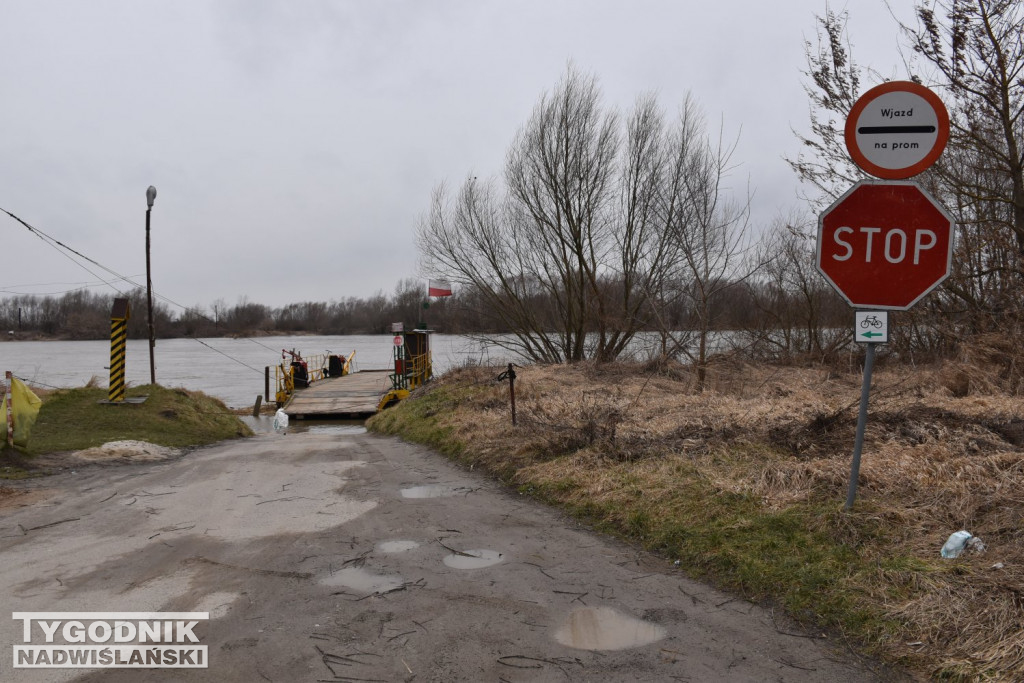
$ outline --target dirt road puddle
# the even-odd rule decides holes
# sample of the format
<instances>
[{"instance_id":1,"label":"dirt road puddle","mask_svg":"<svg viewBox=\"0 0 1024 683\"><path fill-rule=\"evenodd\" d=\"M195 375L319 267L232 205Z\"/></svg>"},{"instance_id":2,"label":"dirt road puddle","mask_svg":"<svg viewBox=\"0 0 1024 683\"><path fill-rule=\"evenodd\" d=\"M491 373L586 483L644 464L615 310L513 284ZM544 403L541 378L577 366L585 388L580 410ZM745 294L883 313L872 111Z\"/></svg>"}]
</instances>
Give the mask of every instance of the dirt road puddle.
<instances>
[{"instance_id":1,"label":"dirt road puddle","mask_svg":"<svg viewBox=\"0 0 1024 683\"><path fill-rule=\"evenodd\" d=\"M476 569L483 568L495 565L503 561L503 555L493 550L480 549L463 551L459 554L450 554L443 559L443 562L446 566L457 569Z\"/></svg>"},{"instance_id":2,"label":"dirt road puddle","mask_svg":"<svg viewBox=\"0 0 1024 683\"><path fill-rule=\"evenodd\" d=\"M339 586L366 593L381 593L393 590L402 586L404 582L400 576L392 575L377 575L362 568L348 567L335 571L320 581L321 584L331 586Z\"/></svg>"},{"instance_id":3,"label":"dirt road puddle","mask_svg":"<svg viewBox=\"0 0 1024 683\"><path fill-rule=\"evenodd\" d=\"M305 431L309 433L322 434L337 434L354 435L367 433L367 429L362 424L322 425L308 425L304 430L300 428L292 431Z\"/></svg>"},{"instance_id":4,"label":"dirt road puddle","mask_svg":"<svg viewBox=\"0 0 1024 683\"><path fill-rule=\"evenodd\" d=\"M555 640L563 645L574 648L588 650L619 650L643 646L667 637L665 629L659 625L632 617L607 607L584 607L574 610L554 634Z\"/></svg>"},{"instance_id":5,"label":"dirt road puddle","mask_svg":"<svg viewBox=\"0 0 1024 683\"><path fill-rule=\"evenodd\" d=\"M277 433L273 426L274 415L264 415L254 418L250 415L246 415L239 418L255 432L265 434L276 433L283 435L288 432L295 434L302 432L323 435L357 435L367 433L364 421L360 420L302 420L294 419L290 421L288 429Z\"/></svg>"},{"instance_id":6,"label":"dirt road puddle","mask_svg":"<svg viewBox=\"0 0 1024 683\"><path fill-rule=\"evenodd\" d=\"M232 604L241 597L241 593L227 592L222 591L209 594L203 597L195 606L191 611L200 612L209 612L209 619L217 619L225 616L230 612Z\"/></svg>"},{"instance_id":7,"label":"dirt road puddle","mask_svg":"<svg viewBox=\"0 0 1024 683\"><path fill-rule=\"evenodd\" d=\"M404 552L418 548L420 544L414 541L406 540L397 540L393 541L381 542L375 547L379 552L386 553L399 553Z\"/></svg>"},{"instance_id":8,"label":"dirt road puddle","mask_svg":"<svg viewBox=\"0 0 1024 683\"><path fill-rule=\"evenodd\" d=\"M461 487L438 484L433 485L425 485L401 489L401 494L403 498L418 499L444 497L468 493L473 490L468 487Z\"/></svg>"}]
</instances>

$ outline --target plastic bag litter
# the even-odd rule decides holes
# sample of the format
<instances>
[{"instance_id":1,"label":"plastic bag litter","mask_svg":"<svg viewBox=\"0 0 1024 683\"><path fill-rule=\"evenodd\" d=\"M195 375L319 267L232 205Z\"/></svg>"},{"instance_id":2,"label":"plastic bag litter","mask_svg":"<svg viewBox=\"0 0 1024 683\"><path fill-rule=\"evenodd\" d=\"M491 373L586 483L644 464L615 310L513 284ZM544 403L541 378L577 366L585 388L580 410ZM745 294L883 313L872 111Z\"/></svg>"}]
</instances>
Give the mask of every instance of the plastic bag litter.
<instances>
[{"instance_id":1,"label":"plastic bag litter","mask_svg":"<svg viewBox=\"0 0 1024 683\"><path fill-rule=\"evenodd\" d=\"M275 431L281 431L287 429L289 420L288 416L283 409L278 409L275 414L273 425Z\"/></svg>"},{"instance_id":2,"label":"plastic bag litter","mask_svg":"<svg viewBox=\"0 0 1024 683\"><path fill-rule=\"evenodd\" d=\"M42 402L21 379L14 377L11 382L10 390L11 398L10 406L12 411L14 424L13 441L16 446L26 447L30 431L37 418ZM6 409L3 415L6 420Z\"/></svg>"},{"instance_id":3,"label":"plastic bag litter","mask_svg":"<svg viewBox=\"0 0 1024 683\"><path fill-rule=\"evenodd\" d=\"M965 530L960 530L950 535L950 536L940 551L943 558L956 558L960 556L965 549L969 549L973 552L978 553L984 552L986 548L981 539L974 536L969 532Z\"/></svg>"},{"instance_id":4,"label":"plastic bag litter","mask_svg":"<svg viewBox=\"0 0 1024 683\"><path fill-rule=\"evenodd\" d=\"M943 558L954 558L959 557L965 548L967 541L973 536L968 531L963 530L952 533L948 539L942 547L940 553Z\"/></svg>"}]
</instances>

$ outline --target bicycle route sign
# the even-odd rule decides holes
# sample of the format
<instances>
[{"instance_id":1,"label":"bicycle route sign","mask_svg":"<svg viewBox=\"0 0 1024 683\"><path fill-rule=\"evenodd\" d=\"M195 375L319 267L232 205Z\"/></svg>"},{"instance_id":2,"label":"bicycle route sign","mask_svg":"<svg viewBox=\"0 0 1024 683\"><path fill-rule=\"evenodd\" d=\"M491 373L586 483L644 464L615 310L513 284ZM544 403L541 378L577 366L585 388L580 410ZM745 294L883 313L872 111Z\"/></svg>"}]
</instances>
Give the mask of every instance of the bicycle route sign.
<instances>
[{"instance_id":1,"label":"bicycle route sign","mask_svg":"<svg viewBox=\"0 0 1024 683\"><path fill-rule=\"evenodd\" d=\"M860 343L888 343L888 313L884 311L855 311L855 340Z\"/></svg>"},{"instance_id":2,"label":"bicycle route sign","mask_svg":"<svg viewBox=\"0 0 1024 683\"><path fill-rule=\"evenodd\" d=\"M949 276L952 262L954 220L938 202L913 182L860 181L820 215L816 253L816 266L819 272L852 307L862 309L907 310Z\"/></svg>"},{"instance_id":3,"label":"bicycle route sign","mask_svg":"<svg viewBox=\"0 0 1024 683\"><path fill-rule=\"evenodd\" d=\"M856 101L847 119L845 127L845 142L851 157L858 166L868 173L879 178L894 180L905 179L923 172L939 158L948 140L950 131L948 111L935 93L922 85L908 81L895 81L881 84L869 90Z\"/></svg>"}]
</instances>

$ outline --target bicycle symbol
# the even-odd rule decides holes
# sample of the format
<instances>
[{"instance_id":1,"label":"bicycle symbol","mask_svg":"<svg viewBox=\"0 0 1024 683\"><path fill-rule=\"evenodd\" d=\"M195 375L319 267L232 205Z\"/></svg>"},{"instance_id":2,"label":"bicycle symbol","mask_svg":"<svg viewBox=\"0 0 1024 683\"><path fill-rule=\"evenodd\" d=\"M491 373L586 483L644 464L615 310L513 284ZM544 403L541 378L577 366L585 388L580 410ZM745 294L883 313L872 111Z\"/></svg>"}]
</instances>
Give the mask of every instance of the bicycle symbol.
<instances>
[{"instance_id":1,"label":"bicycle symbol","mask_svg":"<svg viewBox=\"0 0 1024 683\"><path fill-rule=\"evenodd\" d=\"M867 315L861 322L861 328L866 329L869 327L872 327L877 329L883 327L883 322L875 315Z\"/></svg>"}]
</instances>

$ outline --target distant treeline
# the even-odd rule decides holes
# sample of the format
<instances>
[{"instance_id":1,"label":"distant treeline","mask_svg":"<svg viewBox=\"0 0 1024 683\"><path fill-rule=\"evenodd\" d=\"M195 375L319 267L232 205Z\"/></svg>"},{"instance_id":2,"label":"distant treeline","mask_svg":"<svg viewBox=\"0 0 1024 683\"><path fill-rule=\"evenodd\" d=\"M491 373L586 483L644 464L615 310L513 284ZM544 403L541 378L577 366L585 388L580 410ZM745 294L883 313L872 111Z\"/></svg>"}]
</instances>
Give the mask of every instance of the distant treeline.
<instances>
[{"instance_id":1,"label":"distant treeline","mask_svg":"<svg viewBox=\"0 0 1024 683\"><path fill-rule=\"evenodd\" d=\"M351 297L333 302L301 302L274 308L242 299L232 306L218 300L207 308L197 307L176 310L163 301L154 300L154 329L158 338L238 336L254 336L272 334L311 334L332 335L389 334L392 323L401 322L409 329L424 322L430 328L446 334L506 334L515 332L502 325L498 316L480 317L481 294L464 288L451 297L427 299L421 281L411 279L400 282L391 296L380 292L368 298ZM101 294L79 289L59 296L20 295L0 299L0 332L13 332L17 338L104 339L109 337L111 308L116 294ZM807 302L768 284L722 287L711 306L712 328L722 330L773 330L808 331ZM822 326L848 324L849 309L823 284L815 290L811 327L817 332ZM697 325L693 312L681 302L658 311L649 311L647 330L656 332L661 324L680 330ZM132 309L128 329L129 338L148 338L146 292L138 288L127 295ZM554 316L557 302L538 293L529 303L539 311L549 308Z\"/></svg>"},{"instance_id":2,"label":"distant treeline","mask_svg":"<svg viewBox=\"0 0 1024 683\"><path fill-rule=\"evenodd\" d=\"M455 309L444 300L431 300L425 309L425 287L416 279L400 282L392 296L379 292L368 298L351 297L333 302L300 302L274 308L243 298L233 305L218 299L208 307L196 306L182 309L155 298L153 308L155 335L160 338L239 336L300 333L338 335L388 333L393 322L403 322L409 327L425 321L430 327L440 324L448 330L465 328ZM80 289L58 296L22 295L0 299L0 328L7 337L13 331L17 337L50 337L66 339L100 339L109 337L111 312L114 299L122 296L129 299L131 314L128 327L129 338L148 338L147 299L145 290L140 288L125 294L103 294Z\"/></svg>"}]
</instances>

